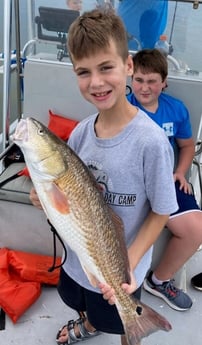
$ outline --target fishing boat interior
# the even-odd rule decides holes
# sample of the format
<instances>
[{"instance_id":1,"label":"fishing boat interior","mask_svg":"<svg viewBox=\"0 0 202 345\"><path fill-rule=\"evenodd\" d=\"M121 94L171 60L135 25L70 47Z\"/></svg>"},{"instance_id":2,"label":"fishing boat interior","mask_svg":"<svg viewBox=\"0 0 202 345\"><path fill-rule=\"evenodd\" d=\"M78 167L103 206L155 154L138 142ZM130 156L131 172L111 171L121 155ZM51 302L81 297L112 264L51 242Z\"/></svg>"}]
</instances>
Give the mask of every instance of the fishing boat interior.
<instances>
[{"instance_id":1,"label":"fishing boat interior","mask_svg":"<svg viewBox=\"0 0 202 345\"><path fill-rule=\"evenodd\" d=\"M0 250L0 273L5 271L5 261L9 259L8 250L15 253L22 252L51 257L56 246L57 257L62 255L62 246L59 240L53 244L53 233L44 213L32 205L29 197L32 181L26 173L22 152L12 143L12 135L20 118L34 117L48 126L58 121L57 126L61 123L81 120L90 114L96 112L96 108L81 97L66 45L69 27L80 14L77 10L67 9L65 1L29 0L3 0L0 10L3 14L0 28L3 34L0 38L0 101ZM196 148L189 179L193 186L198 203L202 207L202 46L201 42L202 32L202 1L192 0L168 0L168 17L164 33L171 48L167 57L169 69L168 78L168 86L165 92L183 101L189 110ZM75 311L67 307L59 297L56 287L42 282L39 290L26 306L27 295L24 277L19 284L15 279L15 288L11 287L8 276L12 270L9 265L6 275L2 275L1 284L5 281L6 293L0 300L0 342L7 345L38 344L54 344L58 329L69 320L76 317ZM194 341L195 345L201 345L202 297L201 292L194 289L190 283L190 278L202 270L202 252L200 248L175 276L176 285L191 295L193 306L189 311L181 312L172 309L162 300L142 291L142 300L167 318L172 325L172 330L168 333L160 331L142 340L142 345L189 345ZM154 246L152 266L156 265L170 237L169 229L164 229ZM101 334L100 336L87 340L92 344L119 344L120 340L117 335ZM85 9L89 10L99 3L104 6L113 6L117 11L120 1L83 1ZM24 309L18 315L19 295ZM19 262L18 273L23 271L23 264ZM35 286L27 290L32 294ZM137 50L130 50L131 54L135 54ZM139 43L138 38L132 38Z\"/></svg>"}]
</instances>

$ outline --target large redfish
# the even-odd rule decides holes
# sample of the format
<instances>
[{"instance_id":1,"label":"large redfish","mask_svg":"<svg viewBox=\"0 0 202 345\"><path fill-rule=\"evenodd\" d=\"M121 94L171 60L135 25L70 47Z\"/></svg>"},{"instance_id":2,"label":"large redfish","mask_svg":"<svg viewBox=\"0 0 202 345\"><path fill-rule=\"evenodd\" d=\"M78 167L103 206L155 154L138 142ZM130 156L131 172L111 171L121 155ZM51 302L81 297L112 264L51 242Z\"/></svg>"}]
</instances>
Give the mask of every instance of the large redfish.
<instances>
[{"instance_id":1,"label":"large redfish","mask_svg":"<svg viewBox=\"0 0 202 345\"><path fill-rule=\"evenodd\" d=\"M168 321L149 307L125 293L121 287L123 282L130 282L129 267L126 245L125 246L123 227L120 218L109 208L97 186L96 180L85 165L69 146L48 130L44 125L32 118L28 118L19 122L13 137L14 142L22 149L31 177L46 215L66 243L75 251L90 282L94 286L99 282L107 283L114 288L116 297L116 306L122 321L129 345L139 344L140 339L160 329L168 331L172 328Z\"/></svg>"}]
</instances>

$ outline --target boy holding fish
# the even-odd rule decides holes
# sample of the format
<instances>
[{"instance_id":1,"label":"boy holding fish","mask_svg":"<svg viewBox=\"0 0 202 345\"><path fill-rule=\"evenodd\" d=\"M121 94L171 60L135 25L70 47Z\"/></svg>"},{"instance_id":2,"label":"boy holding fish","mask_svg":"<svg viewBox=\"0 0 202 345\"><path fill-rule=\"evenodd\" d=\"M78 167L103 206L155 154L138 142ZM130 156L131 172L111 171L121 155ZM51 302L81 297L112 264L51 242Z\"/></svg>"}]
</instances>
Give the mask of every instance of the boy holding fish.
<instances>
[{"instance_id":1,"label":"boy holding fish","mask_svg":"<svg viewBox=\"0 0 202 345\"><path fill-rule=\"evenodd\" d=\"M72 219L72 233L77 225L77 233L74 250L68 242L70 235L65 240L68 256L62 268L58 288L59 293L64 302L77 311L85 311L85 315L78 320L69 322L57 333L57 344L71 344L99 334L99 331L121 335L122 345L134 345L140 343L141 338L159 329L169 330L171 326L164 318L140 302L141 286L151 263L152 246L166 223L170 214L178 209L173 180L173 152L162 129L158 126L142 111L128 102L125 95L127 77L133 74L133 58L128 54L127 37L122 21L114 12L94 10L77 18L71 26L68 35L68 47L80 90L84 98L96 106L98 112L82 121L71 134L68 144L85 164L96 179L96 187L92 189L92 183L88 184L89 179L83 171L76 186L79 192L74 192L74 187L64 191L68 200L64 201L64 192L58 192L63 185L62 179L57 180L57 188L53 187L58 198L49 198L51 204L55 199L54 208L59 212L61 206L57 204L57 200L66 205L61 210L61 219L65 214ZM36 192L32 190L30 197L34 205L41 207ZM71 181L73 185L79 171L76 166ZM70 164L66 163L66 170L70 169ZM50 140L48 136L44 145ZM86 239L81 245L82 238ZM68 180L66 175L64 184Z\"/></svg>"}]
</instances>

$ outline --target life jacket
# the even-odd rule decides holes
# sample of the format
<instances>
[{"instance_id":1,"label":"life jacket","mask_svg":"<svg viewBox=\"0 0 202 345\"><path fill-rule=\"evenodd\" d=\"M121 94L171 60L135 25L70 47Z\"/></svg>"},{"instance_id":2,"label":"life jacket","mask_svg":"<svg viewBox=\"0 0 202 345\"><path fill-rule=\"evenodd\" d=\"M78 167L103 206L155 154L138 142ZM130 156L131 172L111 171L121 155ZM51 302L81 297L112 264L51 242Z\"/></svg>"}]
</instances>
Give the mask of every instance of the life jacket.
<instances>
[{"instance_id":1,"label":"life jacket","mask_svg":"<svg viewBox=\"0 0 202 345\"><path fill-rule=\"evenodd\" d=\"M59 270L49 271L49 269L52 265L52 257L44 255L29 253L7 249L8 248L0 248L0 306L11 319L15 323L19 318L37 299L40 296L42 284L53 285L57 285L59 277ZM57 257L55 262L59 265L61 261L61 258Z\"/></svg>"}]
</instances>

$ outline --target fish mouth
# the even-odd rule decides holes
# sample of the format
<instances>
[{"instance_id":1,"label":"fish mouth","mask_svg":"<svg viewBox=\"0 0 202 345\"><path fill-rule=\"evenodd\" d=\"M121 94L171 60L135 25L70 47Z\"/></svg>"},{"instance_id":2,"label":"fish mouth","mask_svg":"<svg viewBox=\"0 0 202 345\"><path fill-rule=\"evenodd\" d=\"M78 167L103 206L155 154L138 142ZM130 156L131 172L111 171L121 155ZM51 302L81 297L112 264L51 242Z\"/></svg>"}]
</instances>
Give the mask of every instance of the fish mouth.
<instances>
[{"instance_id":1,"label":"fish mouth","mask_svg":"<svg viewBox=\"0 0 202 345\"><path fill-rule=\"evenodd\" d=\"M11 138L14 142L23 141L27 141L28 139L28 119L21 119L18 123L15 130L14 134L11 137Z\"/></svg>"}]
</instances>

